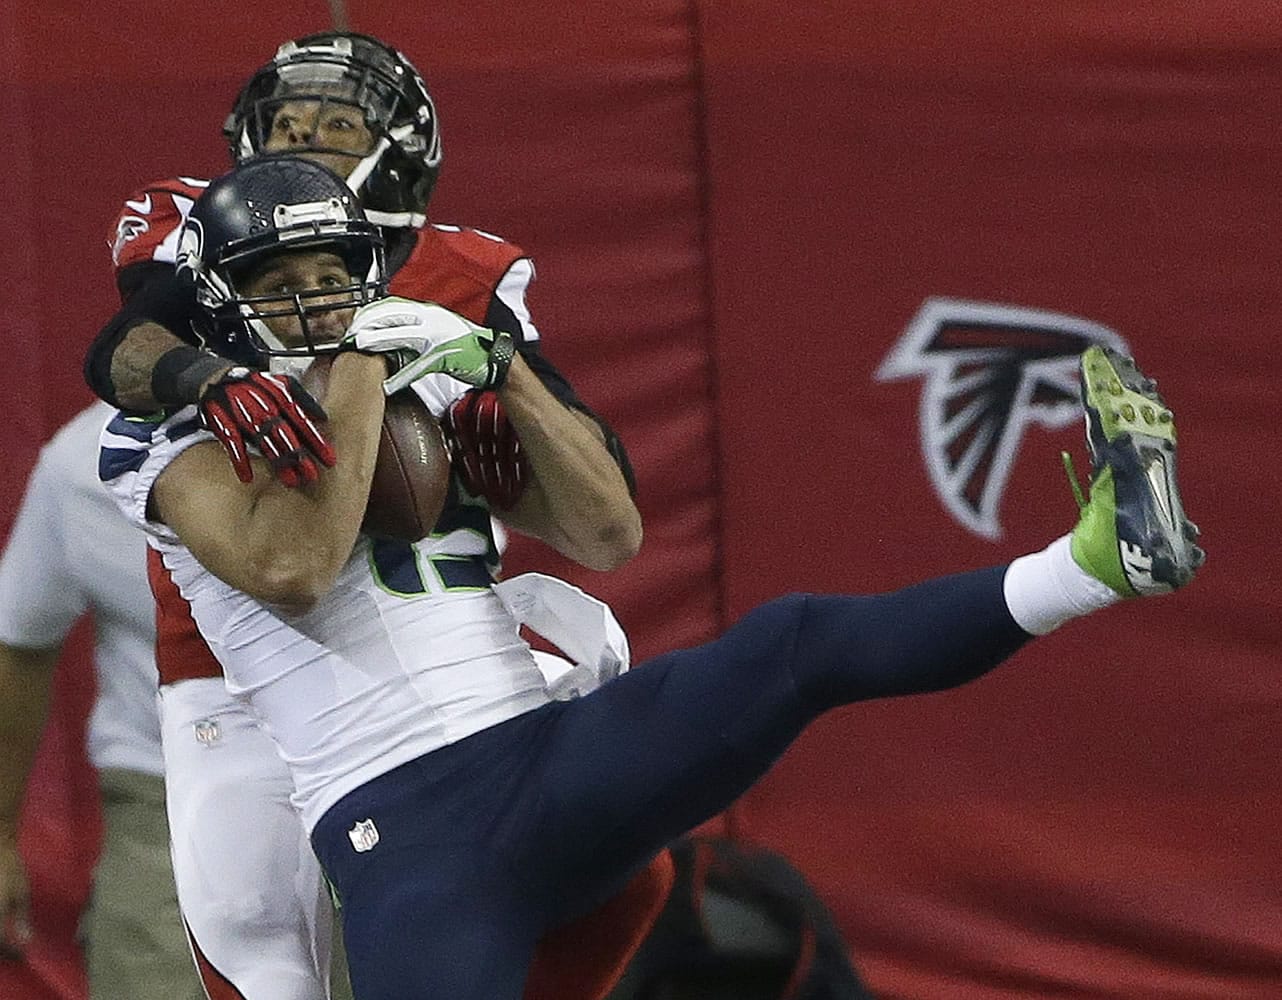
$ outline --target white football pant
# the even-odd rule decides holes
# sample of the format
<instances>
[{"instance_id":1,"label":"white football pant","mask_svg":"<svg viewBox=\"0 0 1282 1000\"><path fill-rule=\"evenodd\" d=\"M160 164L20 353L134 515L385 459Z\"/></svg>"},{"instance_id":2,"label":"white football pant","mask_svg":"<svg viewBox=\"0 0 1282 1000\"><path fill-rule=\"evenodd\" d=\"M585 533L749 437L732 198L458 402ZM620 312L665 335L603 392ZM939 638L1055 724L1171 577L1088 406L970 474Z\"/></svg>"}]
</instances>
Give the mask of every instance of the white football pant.
<instances>
[{"instance_id":1,"label":"white football pant","mask_svg":"<svg viewBox=\"0 0 1282 1000\"><path fill-rule=\"evenodd\" d=\"M290 797L293 783L271 740L248 711L228 694L222 677L186 680L162 686L160 700L168 817L178 898L201 976L211 1000L327 1000L333 912L321 870Z\"/></svg>"}]
</instances>

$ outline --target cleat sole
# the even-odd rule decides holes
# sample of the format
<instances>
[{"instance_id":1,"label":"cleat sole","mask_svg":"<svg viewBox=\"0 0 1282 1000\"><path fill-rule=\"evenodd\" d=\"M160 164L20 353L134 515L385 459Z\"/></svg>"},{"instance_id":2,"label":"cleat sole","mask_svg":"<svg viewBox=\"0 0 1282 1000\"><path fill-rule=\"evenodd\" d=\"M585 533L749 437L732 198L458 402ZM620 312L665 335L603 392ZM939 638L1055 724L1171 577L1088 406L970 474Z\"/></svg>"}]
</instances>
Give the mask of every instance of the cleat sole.
<instances>
[{"instance_id":1,"label":"cleat sole","mask_svg":"<svg viewBox=\"0 0 1282 1000\"><path fill-rule=\"evenodd\" d=\"M1106 440L1112 442L1122 434L1135 433L1174 443L1175 431L1173 415L1157 392L1155 381L1143 375L1130 359L1102 348L1092 347L1083 356L1082 370L1085 401Z\"/></svg>"},{"instance_id":2,"label":"cleat sole","mask_svg":"<svg viewBox=\"0 0 1282 1000\"><path fill-rule=\"evenodd\" d=\"M1093 346L1081 358L1082 396L1087 425L1087 442L1092 462L1091 498L1074 533L1075 556L1085 568L1123 596L1169 592L1188 583L1206 556L1195 543L1199 529L1185 517L1176 480L1176 436L1174 416L1157 391L1156 381L1143 374L1131 359L1102 346Z\"/></svg>"}]
</instances>

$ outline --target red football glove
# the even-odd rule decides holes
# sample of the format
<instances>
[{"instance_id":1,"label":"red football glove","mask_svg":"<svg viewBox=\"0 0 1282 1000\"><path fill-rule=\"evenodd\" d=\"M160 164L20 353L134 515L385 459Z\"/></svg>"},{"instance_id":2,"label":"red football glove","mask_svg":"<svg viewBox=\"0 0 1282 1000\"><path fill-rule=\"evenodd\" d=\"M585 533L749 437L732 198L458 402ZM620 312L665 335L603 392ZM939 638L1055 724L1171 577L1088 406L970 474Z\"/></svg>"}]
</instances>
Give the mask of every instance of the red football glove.
<instances>
[{"instance_id":1,"label":"red football glove","mask_svg":"<svg viewBox=\"0 0 1282 1000\"><path fill-rule=\"evenodd\" d=\"M324 410L293 376L263 373L236 366L206 389L199 400L198 408L202 424L215 435L226 450L239 479L247 483L253 479L248 446L253 446L269 463L278 480L288 488L316 481L319 475L318 462L325 467L333 467L336 457L334 450L316 425L327 418Z\"/></svg>"},{"instance_id":2,"label":"red football glove","mask_svg":"<svg viewBox=\"0 0 1282 1000\"><path fill-rule=\"evenodd\" d=\"M510 510L520 498L531 473L514 429L495 391L469 391L451 406L441 423L452 460L466 489L473 495L483 497L499 510Z\"/></svg>"}]
</instances>

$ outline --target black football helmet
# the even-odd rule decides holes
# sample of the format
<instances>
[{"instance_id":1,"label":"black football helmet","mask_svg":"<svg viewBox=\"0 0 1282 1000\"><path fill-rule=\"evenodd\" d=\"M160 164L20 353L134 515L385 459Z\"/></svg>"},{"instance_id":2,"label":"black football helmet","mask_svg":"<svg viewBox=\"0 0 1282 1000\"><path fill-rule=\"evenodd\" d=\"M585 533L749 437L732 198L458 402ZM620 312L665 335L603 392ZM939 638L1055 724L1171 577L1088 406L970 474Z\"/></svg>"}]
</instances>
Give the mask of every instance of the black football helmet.
<instances>
[{"instance_id":1,"label":"black football helmet","mask_svg":"<svg viewBox=\"0 0 1282 1000\"><path fill-rule=\"evenodd\" d=\"M418 71L402 53L369 36L346 32L326 32L283 43L271 62L261 68L241 91L223 128L235 163L264 154L277 109L286 101L315 100L323 104L343 103L358 109L375 139L373 149L348 173L348 183L360 198L368 220L389 227L421 227L442 160L442 147L435 106ZM344 152L314 145L318 152Z\"/></svg>"},{"instance_id":2,"label":"black football helmet","mask_svg":"<svg viewBox=\"0 0 1282 1000\"><path fill-rule=\"evenodd\" d=\"M345 180L321 165L295 157L280 156L249 160L212 182L191 208L180 234L176 265L179 273L193 282L200 311L198 331L211 351L252 367L291 370L303 363L291 360L334 351L347 325L325 315L355 308L387 294L382 231L367 219ZM250 295L244 289L249 278L281 255L300 250L324 250L336 254L345 264L349 281L344 285L330 283L315 289L277 289ZM280 317L298 317L303 343L285 344L266 321Z\"/></svg>"}]
</instances>

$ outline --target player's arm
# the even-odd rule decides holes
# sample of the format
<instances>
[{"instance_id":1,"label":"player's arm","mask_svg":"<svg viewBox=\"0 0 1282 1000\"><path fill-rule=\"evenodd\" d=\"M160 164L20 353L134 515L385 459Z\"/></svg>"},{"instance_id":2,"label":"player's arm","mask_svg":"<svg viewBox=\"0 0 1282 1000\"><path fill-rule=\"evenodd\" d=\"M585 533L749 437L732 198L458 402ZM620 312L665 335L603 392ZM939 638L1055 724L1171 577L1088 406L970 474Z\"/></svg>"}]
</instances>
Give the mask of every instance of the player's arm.
<instances>
[{"instance_id":1,"label":"player's arm","mask_svg":"<svg viewBox=\"0 0 1282 1000\"><path fill-rule=\"evenodd\" d=\"M147 259L122 268L117 277L123 302L120 310L103 326L88 349L83 366L85 380L96 395L120 409L142 413L193 404L199 407L203 423L221 441L239 477L247 481L252 474L249 453L251 445L269 458L272 472L289 486L314 480L319 467L333 464L333 450L316 425L324 412L294 378L253 372L195 346L190 322L196 308L192 288L179 280L171 264Z\"/></svg>"},{"instance_id":2,"label":"player's arm","mask_svg":"<svg viewBox=\"0 0 1282 1000\"><path fill-rule=\"evenodd\" d=\"M117 272L117 283L122 302L121 308L100 330L88 348L84 361L84 377L96 395L120 409L151 413L166 406L194 404L207 384L232 367L232 362L202 351L198 353L208 359L205 371L189 385L155 385L158 361L170 352L184 347L195 353L196 338L190 323L196 307L192 288L178 280L171 262L147 260L130 264Z\"/></svg>"},{"instance_id":3,"label":"player's arm","mask_svg":"<svg viewBox=\"0 0 1282 1000\"><path fill-rule=\"evenodd\" d=\"M642 539L642 521L621 468L606 446L605 436L596 421L586 414L570 408L555 398L518 352L498 393L531 469L531 479L512 509L495 511L501 520L522 532L533 535L573 560L593 570L609 570L624 564L638 552Z\"/></svg>"},{"instance_id":4,"label":"player's arm","mask_svg":"<svg viewBox=\"0 0 1282 1000\"><path fill-rule=\"evenodd\" d=\"M568 381L539 350L540 341L526 302L526 292L533 277L533 263L523 256L507 268L488 305L483 326L510 335L517 350L507 381L496 395L496 418L483 429L490 431L470 440L451 433L451 444L470 459L469 469L480 467L483 483L512 482L514 474L525 478L516 491L500 490L500 498L485 490L496 515L516 529L536 537L591 569L613 569L634 557L642 541L642 519L634 502L635 482L623 443L581 400ZM448 416L460 416L471 411L467 401L460 401ZM521 458L502 445L510 435ZM509 435L501 425L507 421L516 433Z\"/></svg>"},{"instance_id":5,"label":"player's arm","mask_svg":"<svg viewBox=\"0 0 1282 1000\"><path fill-rule=\"evenodd\" d=\"M303 488L289 489L265 474L248 483L240 482L212 442L196 444L175 457L158 476L150 494L154 518L168 525L206 568L233 587L263 601L304 612L331 589L353 549L366 506L378 448L384 405L380 383L387 373L383 359L349 352L335 358L326 394L331 439L342 460Z\"/></svg>"},{"instance_id":6,"label":"player's arm","mask_svg":"<svg viewBox=\"0 0 1282 1000\"><path fill-rule=\"evenodd\" d=\"M0 958L17 958L30 938L27 874L18 850L18 828L21 808L29 776L48 712L54 668L60 649L25 649L0 642Z\"/></svg>"},{"instance_id":7,"label":"player's arm","mask_svg":"<svg viewBox=\"0 0 1282 1000\"><path fill-rule=\"evenodd\" d=\"M206 390L234 367L232 362L188 345L160 323L144 320L128 327L111 353L109 382L94 384L95 392L124 411L151 412L168 406L198 403ZM168 391L157 389L157 373L166 357L186 359L179 370L170 373Z\"/></svg>"},{"instance_id":8,"label":"player's arm","mask_svg":"<svg viewBox=\"0 0 1282 1000\"><path fill-rule=\"evenodd\" d=\"M642 533L641 520L626 479L595 421L558 401L517 351L512 333L484 328L438 305L391 297L360 309L348 330L348 342L358 350L385 353L397 368L383 387L391 395L429 374L445 374L482 390L497 391L527 458L532 476L515 507L497 513L518 530L534 535L589 569L610 570L629 560L639 549Z\"/></svg>"}]
</instances>

